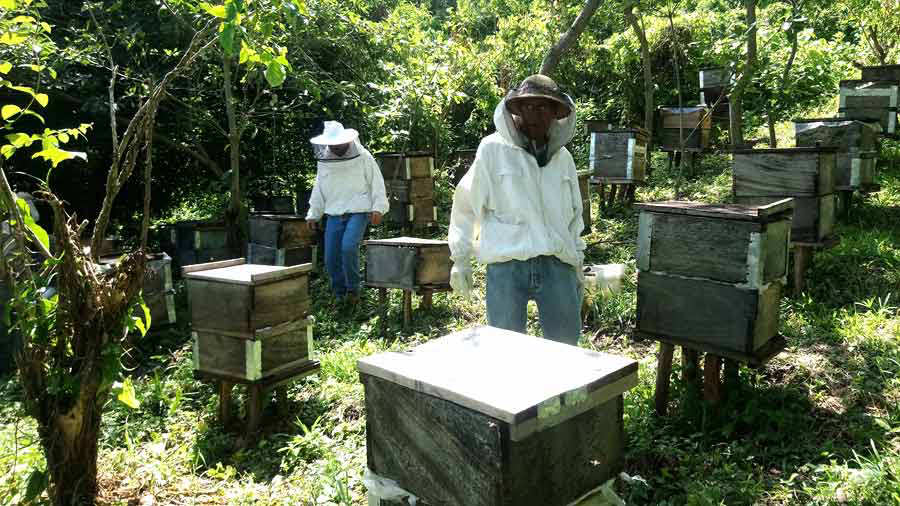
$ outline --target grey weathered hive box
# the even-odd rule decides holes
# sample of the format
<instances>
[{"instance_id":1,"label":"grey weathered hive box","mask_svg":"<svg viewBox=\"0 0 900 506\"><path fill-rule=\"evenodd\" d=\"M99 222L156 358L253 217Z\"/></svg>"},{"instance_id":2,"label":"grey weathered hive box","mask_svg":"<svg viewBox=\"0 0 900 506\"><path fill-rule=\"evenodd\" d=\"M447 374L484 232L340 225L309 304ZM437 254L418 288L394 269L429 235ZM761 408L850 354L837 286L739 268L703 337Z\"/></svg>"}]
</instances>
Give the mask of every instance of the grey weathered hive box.
<instances>
[{"instance_id":1,"label":"grey weathered hive box","mask_svg":"<svg viewBox=\"0 0 900 506\"><path fill-rule=\"evenodd\" d=\"M433 225L437 220L437 209L434 203L434 158L432 152L407 152L405 153L383 153L376 155L385 183L388 198L391 206L387 218L390 223L412 223L419 226Z\"/></svg>"},{"instance_id":2,"label":"grey weathered hive box","mask_svg":"<svg viewBox=\"0 0 900 506\"><path fill-rule=\"evenodd\" d=\"M881 80L896 81L900 81L900 64L895 64L893 65L871 66L863 66L861 72L861 79L867 81L876 81Z\"/></svg>"},{"instance_id":3,"label":"grey weathered hive box","mask_svg":"<svg viewBox=\"0 0 900 506\"><path fill-rule=\"evenodd\" d=\"M590 137L589 167L593 174L595 181L602 183L628 183L643 182L646 178L646 168L648 135L647 131L639 128L623 129L608 129L600 122L588 122Z\"/></svg>"},{"instance_id":4,"label":"grey weathered hive box","mask_svg":"<svg viewBox=\"0 0 900 506\"><path fill-rule=\"evenodd\" d=\"M249 228L248 262L255 264L285 266L290 266L310 263L315 267L317 260L317 235L309 229L303 216L297 215L282 215L264 214L249 217Z\"/></svg>"},{"instance_id":5,"label":"grey weathered hive box","mask_svg":"<svg viewBox=\"0 0 900 506\"><path fill-rule=\"evenodd\" d=\"M794 120L796 142L798 147L832 147L837 148L835 174L835 184L837 189L866 189L875 185L875 169L878 147L878 135L881 125L877 122L846 118L812 118Z\"/></svg>"},{"instance_id":6,"label":"grey weathered hive box","mask_svg":"<svg viewBox=\"0 0 900 506\"><path fill-rule=\"evenodd\" d=\"M898 115L898 95L900 95L900 81L894 80L876 80L872 81L856 80L846 80L840 82L840 97L839 116L873 120L881 122L882 134L893 137L898 135L897 125Z\"/></svg>"},{"instance_id":7,"label":"grey weathered hive box","mask_svg":"<svg viewBox=\"0 0 900 506\"><path fill-rule=\"evenodd\" d=\"M387 153L381 153L375 156L381 169L384 180L407 179L432 177L434 170L434 160L433 153L429 152L411 152L403 153L389 152Z\"/></svg>"},{"instance_id":8,"label":"grey weathered hive box","mask_svg":"<svg viewBox=\"0 0 900 506\"><path fill-rule=\"evenodd\" d=\"M366 395L368 468L377 475L394 480L403 489L418 497L426 505L507 506L566 506L621 471L624 443L622 394L637 384L637 362L628 358L595 352L491 327L476 327L433 340L409 351L384 353L361 359L357 364Z\"/></svg>"},{"instance_id":9,"label":"grey weathered hive box","mask_svg":"<svg viewBox=\"0 0 900 506\"><path fill-rule=\"evenodd\" d=\"M786 278L792 199L787 199L764 206L744 206L675 201L636 205L640 210L637 264L639 270L636 332L649 337L659 337L686 346L751 356L777 335L781 290Z\"/></svg>"},{"instance_id":10,"label":"grey weathered hive box","mask_svg":"<svg viewBox=\"0 0 900 506\"><path fill-rule=\"evenodd\" d=\"M796 241L819 242L831 235L835 219L835 180L836 148L788 148L779 149L733 150L733 190L736 203L748 205L762 205L790 197L795 199L795 208L792 224L792 239Z\"/></svg>"},{"instance_id":11,"label":"grey weathered hive box","mask_svg":"<svg viewBox=\"0 0 900 506\"><path fill-rule=\"evenodd\" d=\"M176 315L174 297L175 290L173 286L171 265L172 260L166 253L148 254L145 272L143 278L142 297L151 314L151 330L159 326L172 324L176 323ZM120 260L122 256L106 256L99 259L100 265L116 265Z\"/></svg>"},{"instance_id":12,"label":"grey weathered hive box","mask_svg":"<svg viewBox=\"0 0 900 506\"><path fill-rule=\"evenodd\" d=\"M685 151L702 151L708 148L712 123L712 117L707 106L694 106L692 107L658 107L658 114L659 128L658 132L660 149L664 151L675 151L681 149L682 143Z\"/></svg>"},{"instance_id":13,"label":"grey weathered hive box","mask_svg":"<svg viewBox=\"0 0 900 506\"><path fill-rule=\"evenodd\" d=\"M391 239L367 240L362 243L366 248L365 284L370 287L411 289L448 286L452 264L448 242L436 240L407 237L400 237Z\"/></svg>"},{"instance_id":14,"label":"grey weathered hive box","mask_svg":"<svg viewBox=\"0 0 900 506\"><path fill-rule=\"evenodd\" d=\"M287 267L247 264L242 259L192 266L183 268L189 295L193 328L248 338L258 330L303 318L308 314L310 304L308 292L308 274L313 266L309 264Z\"/></svg>"},{"instance_id":15,"label":"grey weathered hive box","mask_svg":"<svg viewBox=\"0 0 900 506\"><path fill-rule=\"evenodd\" d=\"M171 251L167 251L172 257L175 264L179 267L225 260L235 258L236 252L228 246L228 230L223 222L204 220L195 220L176 223L168 227L169 234L168 241Z\"/></svg>"}]
</instances>

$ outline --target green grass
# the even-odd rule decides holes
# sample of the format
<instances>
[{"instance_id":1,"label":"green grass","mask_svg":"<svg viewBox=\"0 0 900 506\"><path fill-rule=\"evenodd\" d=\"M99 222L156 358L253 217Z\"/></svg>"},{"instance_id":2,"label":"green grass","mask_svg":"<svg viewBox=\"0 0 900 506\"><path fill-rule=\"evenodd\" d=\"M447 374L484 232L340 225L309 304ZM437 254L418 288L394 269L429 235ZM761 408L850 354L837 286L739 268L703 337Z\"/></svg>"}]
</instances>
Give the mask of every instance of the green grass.
<instances>
[{"instance_id":1,"label":"green grass","mask_svg":"<svg viewBox=\"0 0 900 506\"><path fill-rule=\"evenodd\" d=\"M841 245L813 257L806 293L782 299L782 331L790 346L761 370L741 369L739 385L718 408L710 407L675 379L669 416L659 419L652 410L657 344L630 338L635 312L634 242L637 223L635 212L617 205L599 217L596 198L588 258L591 263L630 263L622 293L593 301L582 346L626 355L640 361L640 384L625 396L626 476L618 478L614 488L628 504L689 505L900 504L900 276L900 167L882 172L882 192L857 201L852 216L840 225ZM381 351L406 348L466 326L484 322L483 272L476 273L476 298L467 301L452 294L436 294L433 310L417 312L412 328L402 331L399 294L392 294L387 318L382 321L374 294L365 294L361 304L353 309L332 303L324 278L311 283L321 372L289 387L290 417L278 418L272 405L261 438L250 441L217 425L213 388L193 380L187 325L161 331L141 347L136 381L141 407L133 411L118 402L107 405L101 442L102 504L135 504L142 497L153 496L158 504L366 505L362 476L365 469L365 416L363 392L354 366L358 358ZM15 377L0 384L0 504L16 504L32 470L44 466L33 423L24 416ZM683 181L687 199L728 202L731 182L727 156L709 155L700 161L698 174ZM658 154L650 183L638 191L638 201L673 199L676 174ZM452 189L444 182L437 191L445 216ZM530 311L529 330L538 332L535 311ZM896 146L889 146L884 153L899 159ZM183 292L179 318L185 321ZM674 377L680 372L677 352Z\"/></svg>"}]
</instances>

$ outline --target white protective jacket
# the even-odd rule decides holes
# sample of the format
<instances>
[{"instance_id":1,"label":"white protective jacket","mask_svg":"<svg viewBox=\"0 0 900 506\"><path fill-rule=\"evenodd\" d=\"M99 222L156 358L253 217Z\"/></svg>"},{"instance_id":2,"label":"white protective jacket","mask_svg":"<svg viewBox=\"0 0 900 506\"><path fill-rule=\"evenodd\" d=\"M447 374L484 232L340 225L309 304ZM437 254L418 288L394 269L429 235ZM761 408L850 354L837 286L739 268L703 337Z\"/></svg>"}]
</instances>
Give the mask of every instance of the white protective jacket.
<instances>
[{"instance_id":1,"label":"white protective jacket","mask_svg":"<svg viewBox=\"0 0 900 506\"><path fill-rule=\"evenodd\" d=\"M564 145L573 138L575 122L574 104L570 115L552 125L549 134L549 162L543 167L539 166L535 158L523 148L527 140L516 128L503 100L495 109L494 120L497 131L481 140L472 166L457 186L454 197L449 230L449 243L454 264L466 264L473 255L480 263L487 264L515 260L525 260L542 255L551 255L578 268L583 262L585 244L580 235L583 229L582 204L574 160Z\"/></svg>"},{"instance_id":2,"label":"white protective jacket","mask_svg":"<svg viewBox=\"0 0 900 506\"><path fill-rule=\"evenodd\" d=\"M336 161L319 161L317 165L317 174L309 204L309 210L306 216L306 220L320 220L323 214L340 215L348 213L377 212L384 214L389 210L389 204L381 171L373 156L356 139L355 146L360 155L352 159Z\"/></svg>"}]
</instances>

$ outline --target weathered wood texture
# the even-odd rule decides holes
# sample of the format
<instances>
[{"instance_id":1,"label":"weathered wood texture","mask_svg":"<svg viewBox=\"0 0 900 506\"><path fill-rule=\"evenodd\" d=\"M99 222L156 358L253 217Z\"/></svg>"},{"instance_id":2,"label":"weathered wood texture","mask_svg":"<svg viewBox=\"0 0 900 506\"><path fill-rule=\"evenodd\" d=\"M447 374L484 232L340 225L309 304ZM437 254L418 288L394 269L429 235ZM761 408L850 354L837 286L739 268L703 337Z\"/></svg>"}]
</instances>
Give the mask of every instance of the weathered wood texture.
<instances>
[{"instance_id":1,"label":"weathered wood texture","mask_svg":"<svg viewBox=\"0 0 900 506\"><path fill-rule=\"evenodd\" d=\"M638 267L643 270L681 276L702 278L752 287L760 287L771 282L783 279L787 273L788 236L791 222L787 213L770 218L771 222L763 223L723 218L643 211L639 221L639 236L637 256Z\"/></svg>"},{"instance_id":2,"label":"weathered wood texture","mask_svg":"<svg viewBox=\"0 0 900 506\"><path fill-rule=\"evenodd\" d=\"M381 169L383 177L386 181L391 180L421 178L429 178L433 177L434 159L431 152L408 152L404 153L382 153L374 155Z\"/></svg>"},{"instance_id":3,"label":"weathered wood texture","mask_svg":"<svg viewBox=\"0 0 900 506\"><path fill-rule=\"evenodd\" d=\"M289 248L273 248L253 243L248 243L248 263L265 265L284 266L294 266L309 263L313 265L314 269L317 265L318 257L318 245Z\"/></svg>"},{"instance_id":4,"label":"weathered wood texture","mask_svg":"<svg viewBox=\"0 0 900 506\"><path fill-rule=\"evenodd\" d=\"M415 226L431 226L437 221L434 200L434 159L431 152L409 152L407 153L383 153L376 156L385 181L387 195L390 202L390 209L386 217L388 222L398 224L411 223Z\"/></svg>"},{"instance_id":5,"label":"weathered wood texture","mask_svg":"<svg viewBox=\"0 0 900 506\"><path fill-rule=\"evenodd\" d=\"M709 347L745 354L752 354L777 334L780 296L782 287L781 282L773 282L761 289L746 289L731 285L699 279L690 279L640 270L638 280L637 331L666 336L679 344L701 343Z\"/></svg>"},{"instance_id":6,"label":"weathered wood texture","mask_svg":"<svg viewBox=\"0 0 900 506\"><path fill-rule=\"evenodd\" d=\"M293 214L295 210L294 196L259 196L251 198L251 213L277 214Z\"/></svg>"},{"instance_id":7,"label":"weathered wood texture","mask_svg":"<svg viewBox=\"0 0 900 506\"><path fill-rule=\"evenodd\" d=\"M257 330L302 318L308 314L310 305L308 290L308 272L294 273L288 277L258 282L245 283L214 279L198 278L195 273L187 274L187 285L191 311L193 328L247 337L252 336Z\"/></svg>"},{"instance_id":8,"label":"weathered wood texture","mask_svg":"<svg viewBox=\"0 0 900 506\"><path fill-rule=\"evenodd\" d=\"M691 151L701 151L706 149L709 145L712 117L707 107L702 106L698 107L659 107L657 116L658 126L657 130L659 137L658 143L662 151L674 151L680 149L682 137L684 149Z\"/></svg>"},{"instance_id":9,"label":"weathered wood texture","mask_svg":"<svg viewBox=\"0 0 900 506\"><path fill-rule=\"evenodd\" d=\"M438 244L432 244L437 241L423 240L417 243L415 238L400 238L409 240L399 244L380 244L376 241L366 241L366 265L365 278L367 286L393 288L414 289L425 286L448 286L451 266L449 244L443 241Z\"/></svg>"},{"instance_id":10,"label":"weathered wood texture","mask_svg":"<svg viewBox=\"0 0 900 506\"><path fill-rule=\"evenodd\" d=\"M210 330L198 329L193 332L194 346L194 366L197 371L235 380L237 382L255 381L273 376L284 370L300 365L310 360L313 348L313 322L310 317L255 332L251 339L221 334Z\"/></svg>"},{"instance_id":11,"label":"weathered wood texture","mask_svg":"<svg viewBox=\"0 0 900 506\"><path fill-rule=\"evenodd\" d=\"M792 241L821 242L833 233L836 216L835 210L836 204L836 198L834 194L817 197L794 197L794 213L792 219L790 236ZM784 197L742 197L738 196L734 198L736 203L746 205L763 205Z\"/></svg>"},{"instance_id":12,"label":"weathered wood texture","mask_svg":"<svg viewBox=\"0 0 900 506\"><path fill-rule=\"evenodd\" d=\"M897 129L898 113L898 94L900 94L900 81L879 81L848 80L840 82L840 96L839 115L859 119L875 120L881 124L882 134L895 137L898 133Z\"/></svg>"},{"instance_id":13,"label":"weathered wood texture","mask_svg":"<svg viewBox=\"0 0 900 506\"><path fill-rule=\"evenodd\" d=\"M863 66L861 72L861 80L866 81L900 81L900 65L896 64L891 65L875 66Z\"/></svg>"},{"instance_id":14,"label":"weathered wood texture","mask_svg":"<svg viewBox=\"0 0 900 506\"><path fill-rule=\"evenodd\" d=\"M163 250L172 257L174 265L180 267L234 258L238 256L238 252L228 246L228 231L223 222L198 220L175 223L167 228L168 233L163 242Z\"/></svg>"},{"instance_id":15,"label":"weathered wood texture","mask_svg":"<svg viewBox=\"0 0 900 506\"><path fill-rule=\"evenodd\" d=\"M837 187L865 189L875 185L875 170L878 148L878 133L881 128L877 122L857 120L846 118L816 118L794 120L797 147L811 147L820 146L837 148L835 175L835 183Z\"/></svg>"},{"instance_id":16,"label":"weathered wood texture","mask_svg":"<svg viewBox=\"0 0 900 506\"><path fill-rule=\"evenodd\" d=\"M166 253L147 254L147 262L142 285L142 297L151 314L151 330L160 327L176 323L176 316L172 270L172 259ZM117 265L122 256L113 256L101 257L99 261L101 265Z\"/></svg>"},{"instance_id":17,"label":"weathered wood texture","mask_svg":"<svg viewBox=\"0 0 900 506\"><path fill-rule=\"evenodd\" d=\"M729 68L722 67L716 67L712 68L703 68L699 70L699 87L701 90L706 89L727 89L731 87L732 83L732 74Z\"/></svg>"},{"instance_id":18,"label":"weathered wood texture","mask_svg":"<svg viewBox=\"0 0 900 506\"><path fill-rule=\"evenodd\" d=\"M314 245L317 239L317 234L308 227L305 218L299 215L260 215L249 217L249 241L260 245L278 249L285 248L294 248Z\"/></svg>"},{"instance_id":19,"label":"weathered wood texture","mask_svg":"<svg viewBox=\"0 0 900 506\"><path fill-rule=\"evenodd\" d=\"M646 179L648 133L642 129L626 129L593 131L589 129L591 140L589 156L589 167L594 177L605 183L619 183L642 182Z\"/></svg>"},{"instance_id":20,"label":"weathered wood texture","mask_svg":"<svg viewBox=\"0 0 900 506\"><path fill-rule=\"evenodd\" d=\"M578 173L579 191L582 204L582 216L584 227L582 235L590 234L592 227L590 182L591 172L589 171L581 171Z\"/></svg>"},{"instance_id":21,"label":"weathered wood texture","mask_svg":"<svg viewBox=\"0 0 900 506\"><path fill-rule=\"evenodd\" d=\"M733 152L733 188L735 197L779 196L784 197L808 197L832 194L836 190L834 177L836 149L832 148L790 148L779 149L737 150Z\"/></svg>"},{"instance_id":22,"label":"weathered wood texture","mask_svg":"<svg viewBox=\"0 0 900 506\"><path fill-rule=\"evenodd\" d=\"M376 377L362 374L361 379L366 393L368 466L377 474L397 481L401 487L419 497L427 505L508 506L564 506L601 484L621 470L624 441L622 395L617 396L595 408L517 442L510 439L510 429L507 423L442 399L414 391Z\"/></svg>"}]
</instances>

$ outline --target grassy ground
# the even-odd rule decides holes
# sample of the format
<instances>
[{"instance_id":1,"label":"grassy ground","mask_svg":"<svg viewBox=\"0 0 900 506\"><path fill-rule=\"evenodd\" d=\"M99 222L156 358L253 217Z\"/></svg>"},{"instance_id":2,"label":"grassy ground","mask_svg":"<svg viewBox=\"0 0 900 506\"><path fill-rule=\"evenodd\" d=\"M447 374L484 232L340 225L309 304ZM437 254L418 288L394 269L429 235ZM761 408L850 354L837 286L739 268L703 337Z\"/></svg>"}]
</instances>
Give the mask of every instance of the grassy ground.
<instances>
[{"instance_id":1,"label":"grassy ground","mask_svg":"<svg viewBox=\"0 0 900 506\"><path fill-rule=\"evenodd\" d=\"M671 415L659 419L652 412L656 343L634 341L629 334L635 311L634 243L637 219L631 210L616 207L598 219L594 201L595 231L587 238L591 263L627 262L630 273L621 294L594 302L582 346L635 357L640 363L640 385L625 396L625 424L628 440L625 469L615 488L628 504L689 505L748 504L900 504L900 319L894 299L900 295L900 168L883 171L881 193L856 201L853 215L837 229L843 239L838 247L814 256L807 293L782 299L782 330L790 347L762 370L741 369L741 386L714 410L674 380ZM142 365L135 373L140 407L134 411L115 401L106 406L100 461L103 504L261 504L366 504L361 478L365 468L365 416L362 390L354 367L357 358L388 349L401 349L485 320L483 297L469 303L451 294L437 294L433 310L417 312L411 330L400 330L399 298L395 293L387 319L381 322L373 293L357 307L336 306L329 297L324 279L312 283L321 374L290 385L290 419L269 418L262 437L252 442L217 425L213 389L192 379L188 326L162 330L141 347ZM23 416L15 378L7 378L0 387L0 504L18 503L32 469L44 466L31 421ZM710 156L703 160L700 173L683 184L689 199L727 202L731 175L726 157ZM657 157L654 177L637 195L643 201L672 198L676 174L666 171L664 160ZM439 191L442 206L449 204L450 188L445 183ZM483 294L483 273L476 273L477 291ZM536 333L536 315L532 309L530 328ZM186 321L181 293L179 319Z\"/></svg>"}]
</instances>

